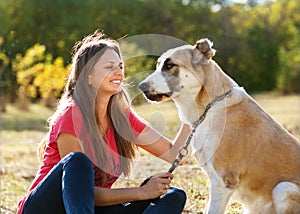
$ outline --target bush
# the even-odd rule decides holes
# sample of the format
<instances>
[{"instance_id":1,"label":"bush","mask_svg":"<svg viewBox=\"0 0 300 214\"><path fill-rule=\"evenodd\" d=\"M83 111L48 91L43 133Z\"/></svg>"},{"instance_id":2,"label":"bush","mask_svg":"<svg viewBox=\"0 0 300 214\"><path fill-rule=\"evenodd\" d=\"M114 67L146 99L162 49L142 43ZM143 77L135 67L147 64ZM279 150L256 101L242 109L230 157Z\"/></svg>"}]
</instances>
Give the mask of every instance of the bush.
<instances>
[{"instance_id":1,"label":"bush","mask_svg":"<svg viewBox=\"0 0 300 214\"><path fill-rule=\"evenodd\" d=\"M18 93L18 97L21 102L27 103L26 100L32 101L37 100L41 100L44 105L49 106L54 106L56 103L56 98L60 97L67 77L70 66L64 66L64 62L62 57L57 57L54 61L51 54L46 54L46 48L44 45L36 44L27 50L25 55L17 55L15 60L13 64L13 69L16 73L17 78L17 82L19 85Z\"/></svg>"}]
</instances>

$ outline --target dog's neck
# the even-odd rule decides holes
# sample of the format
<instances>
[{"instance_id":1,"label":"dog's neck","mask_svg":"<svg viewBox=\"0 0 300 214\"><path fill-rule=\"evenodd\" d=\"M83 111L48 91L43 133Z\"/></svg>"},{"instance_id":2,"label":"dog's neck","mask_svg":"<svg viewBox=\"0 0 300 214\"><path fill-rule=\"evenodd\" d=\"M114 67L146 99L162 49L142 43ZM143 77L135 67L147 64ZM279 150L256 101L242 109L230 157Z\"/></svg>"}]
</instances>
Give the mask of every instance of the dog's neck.
<instances>
[{"instance_id":1,"label":"dog's neck","mask_svg":"<svg viewBox=\"0 0 300 214\"><path fill-rule=\"evenodd\" d=\"M179 111L179 117L182 122L190 124L193 124L203 113L208 104L212 102L215 98L227 92L233 87L238 86L237 83L224 73L217 63L212 60L207 64L201 66L204 73L207 75L204 81L202 86L198 90L193 92L189 91L187 94L176 98L174 101Z\"/></svg>"},{"instance_id":2,"label":"dog's neck","mask_svg":"<svg viewBox=\"0 0 300 214\"><path fill-rule=\"evenodd\" d=\"M209 103L214 99L230 90L233 86L234 87L238 86L238 84L226 74L224 72L215 61L211 60L209 63L201 66L203 71L206 75L205 82L204 80L203 85L197 96L196 101L198 105L198 108L204 110Z\"/></svg>"},{"instance_id":3,"label":"dog's neck","mask_svg":"<svg viewBox=\"0 0 300 214\"><path fill-rule=\"evenodd\" d=\"M199 116L198 117L199 113L197 108L197 104L195 101L195 97L193 96L191 96L191 94L187 92L185 92L180 95L174 99L173 100L178 110L178 115L181 122L187 124L192 125L194 121L196 121Z\"/></svg>"}]
</instances>

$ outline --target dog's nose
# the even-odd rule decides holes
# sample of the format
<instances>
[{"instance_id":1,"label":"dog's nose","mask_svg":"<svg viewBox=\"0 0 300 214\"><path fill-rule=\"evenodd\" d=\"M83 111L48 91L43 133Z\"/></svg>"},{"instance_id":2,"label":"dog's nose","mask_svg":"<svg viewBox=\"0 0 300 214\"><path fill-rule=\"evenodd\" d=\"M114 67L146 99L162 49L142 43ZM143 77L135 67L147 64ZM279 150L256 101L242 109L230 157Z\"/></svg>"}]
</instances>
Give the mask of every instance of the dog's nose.
<instances>
[{"instance_id":1,"label":"dog's nose","mask_svg":"<svg viewBox=\"0 0 300 214\"><path fill-rule=\"evenodd\" d=\"M141 82L140 84L139 82L138 88L139 86L140 90L144 91L148 91L150 86L150 83L146 82Z\"/></svg>"}]
</instances>

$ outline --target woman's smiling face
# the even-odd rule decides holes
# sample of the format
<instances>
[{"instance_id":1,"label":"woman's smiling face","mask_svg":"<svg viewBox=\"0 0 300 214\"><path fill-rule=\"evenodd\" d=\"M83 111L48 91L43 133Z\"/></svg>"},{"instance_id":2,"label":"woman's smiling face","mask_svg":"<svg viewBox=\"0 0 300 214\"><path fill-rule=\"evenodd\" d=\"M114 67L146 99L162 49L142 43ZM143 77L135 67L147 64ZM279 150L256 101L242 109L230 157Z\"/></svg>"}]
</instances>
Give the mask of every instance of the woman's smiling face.
<instances>
[{"instance_id":1,"label":"woman's smiling face","mask_svg":"<svg viewBox=\"0 0 300 214\"><path fill-rule=\"evenodd\" d=\"M123 62L120 57L116 51L110 48L107 48L103 54L99 59L97 63L96 63L92 72L88 77L89 84L99 93L102 94L107 94L112 95L116 93L121 90L123 80L124 80Z\"/></svg>"}]
</instances>

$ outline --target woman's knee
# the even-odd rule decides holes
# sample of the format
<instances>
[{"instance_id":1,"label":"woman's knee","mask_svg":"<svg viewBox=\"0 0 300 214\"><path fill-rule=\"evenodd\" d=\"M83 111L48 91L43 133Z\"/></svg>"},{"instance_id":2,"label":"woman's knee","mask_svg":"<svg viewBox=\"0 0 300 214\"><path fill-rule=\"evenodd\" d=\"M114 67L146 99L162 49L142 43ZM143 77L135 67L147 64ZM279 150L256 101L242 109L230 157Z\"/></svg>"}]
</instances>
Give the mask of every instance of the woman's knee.
<instances>
[{"instance_id":1,"label":"woman's knee","mask_svg":"<svg viewBox=\"0 0 300 214\"><path fill-rule=\"evenodd\" d=\"M71 165L75 167L88 168L92 169L92 163L88 157L84 153L80 152L71 152L73 153L69 153L66 157L65 156L63 160L64 164L64 167Z\"/></svg>"},{"instance_id":2,"label":"woman's knee","mask_svg":"<svg viewBox=\"0 0 300 214\"><path fill-rule=\"evenodd\" d=\"M170 194L170 198L171 196L174 201L178 201L178 202L180 201L185 203L187 198L185 191L182 189L174 187L171 187L167 194Z\"/></svg>"},{"instance_id":3,"label":"woman's knee","mask_svg":"<svg viewBox=\"0 0 300 214\"><path fill-rule=\"evenodd\" d=\"M144 212L144 214L161 213L167 213L178 214L182 213L183 210L186 202L186 193L181 189L175 187L171 187L166 194L162 195L159 199L153 200Z\"/></svg>"},{"instance_id":4,"label":"woman's knee","mask_svg":"<svg viewBox=\"0 0 300 214\"><path fill-rule=\"evenodd\" d=\"M71 161L69 160L76 161L90 161L88 157L84 153L80 152L72 152L70 153L64 157L65 161Z\"/></svg>"}]
</instances>

